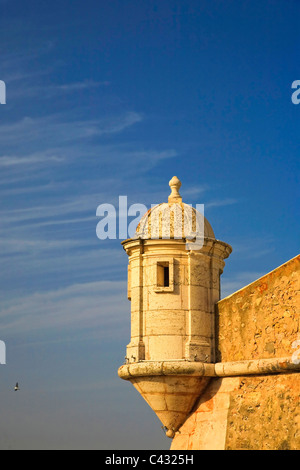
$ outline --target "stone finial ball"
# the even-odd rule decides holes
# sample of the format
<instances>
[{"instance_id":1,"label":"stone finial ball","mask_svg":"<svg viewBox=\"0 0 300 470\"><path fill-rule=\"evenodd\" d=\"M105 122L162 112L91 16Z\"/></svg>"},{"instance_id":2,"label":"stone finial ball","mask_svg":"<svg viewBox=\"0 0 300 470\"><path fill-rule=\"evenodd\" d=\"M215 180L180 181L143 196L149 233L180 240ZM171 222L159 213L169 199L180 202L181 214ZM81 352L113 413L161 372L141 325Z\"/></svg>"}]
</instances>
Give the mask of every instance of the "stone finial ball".
<instances>
[{"instance_id":1,"label":"stone finial ball","mask_svg":"<svg viewBox=\"0 0 300 470\"><path fill-rule=\"evenodd\" d=\"M166 433L166 436L170 438L173 438L175 436L175 432L173 431L174 430L168 429Z\"/></svg>"}]
</instances>

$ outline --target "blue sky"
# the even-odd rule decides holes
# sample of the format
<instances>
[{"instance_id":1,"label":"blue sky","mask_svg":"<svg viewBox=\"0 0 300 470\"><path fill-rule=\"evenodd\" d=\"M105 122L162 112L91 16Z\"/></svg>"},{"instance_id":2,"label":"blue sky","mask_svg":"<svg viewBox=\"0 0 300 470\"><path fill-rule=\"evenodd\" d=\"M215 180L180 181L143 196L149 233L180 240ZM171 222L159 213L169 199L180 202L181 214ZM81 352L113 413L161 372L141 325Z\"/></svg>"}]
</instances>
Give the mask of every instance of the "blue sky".
<instances>
[{"instance_id":1,"label":"blue sky","mask_svg":"<svg viewBox=\"0 0 300 470\"><path fill-rule=\"evenodd\" d=\"M185 202L205 204L205 213L218 238L232 245L233 253L227 261L222 280L222 295L226 296L297 255L299 251L299 152L300 107L291 102L292 82L300 78L299 2L282 0L221 1L202 0L151 0L21 1L0 0L0 77L7 85L7 105L0 105L0 262L0 337L7 345L7 366L0 366L0 396L1 402L0 449L98 449L168 449L170 444L160 428L160 422L135 390L117 377L117 369L123 362L130 332L130 305L126 298L127 257L118 240L100 241L96 236L96 208L105 202L117 205L119 195L127 195L129 203L153 204L166 201L169 192L168 181L176 174L182 181L181 193ZM12 393L16 381L20 381L21 393Z\"/></svg>"}]
</instances>

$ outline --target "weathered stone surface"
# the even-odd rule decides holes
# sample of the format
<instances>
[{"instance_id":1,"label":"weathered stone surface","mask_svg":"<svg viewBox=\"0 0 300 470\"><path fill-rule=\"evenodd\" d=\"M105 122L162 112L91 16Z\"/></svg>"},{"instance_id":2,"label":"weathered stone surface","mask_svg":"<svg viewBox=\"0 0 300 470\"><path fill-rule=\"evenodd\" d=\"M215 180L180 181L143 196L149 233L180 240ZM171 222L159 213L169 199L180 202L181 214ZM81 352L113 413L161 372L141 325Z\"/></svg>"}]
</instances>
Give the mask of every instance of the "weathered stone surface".
<instances>
[{"instance_id":1,"label":"weathered stone surface","mask_svg":"<svg viewBox=\"0 0 300 470\"><path fill-rule=\"evenodd\" d=\"M226 376L212 379L204 393L183 425L173 439L171 449L226 450L300 450L300 444L300 376L297 349L300 350L299 323L300 319L299 276L300 257L299 255L257 281L217 303L217 332L218 362L215 367L216 373ZM236 377L225 377L233 373ZM279 360L281 356L288 360ZM245 372L252 374L245 376Z\"/></svg>"},{"instance_id":2,"label":"weathered stone surface","mask_svg":"<svg viewBox=\"0 0 300 470\"><path fill-rule=\"evenodd\" d=\"M299 405L300 373L296 374L283 374L272 376L250 376L231 378L215 379L211 381L198 403L173 440L171 450L189 449L208 450L300 450L300 414Z\"/></svg>"},{"instance_id":3,"label":"weathered stone surface","mask_svg":"<svg viewBox=\"0 0 300 470\"><path fill-rule=\"evenodd\" d=\"M227 420L230 404L231 393L238 388L240 382L239 378L227 378L223 379L213 379L208 386L198 401L192 412L172 441L171 450L181 450L185 449L192 450L224 450L226 446Z\"/></svg>"},{"instance_id":4,"label":"weathered stone surface","mask_svg":"<svg viewBox=\"0 0 300 470\"><path fill-rule=\"evenodd\" d=\"M134 377L130 380L134 386L153 410L166 428L176 432L181 425L185 420L187 415L191 410L198 396L207 385L210 379L206 377L166 375L160 375L158 376L140 376Z\"/></svg>"},{"instance_id":5,"label":"weathered stone surface","mask_svg":"<svg viewBox=\"0 0 300 470\"><path fill-rule=\"evenodd\" d=\"M227 424L226 449L275 450L300 450L300 411L299 407L300 373L273 376L255 377L242 377L238 388L231 393L228 413Z\"/></svg>"},{"instance_id":6,"label":"weathered stone surface","mask_svg":"<svg viewBox=\"0 0 300 470\"><path fill-rule=\"evenodd\" d=\"M233 361L249 359L292 356L295 351L293 347L293 342L300 338L300 278L299 274L300 266L300 256L298 256L249 285L217 303L217 327L218 333L217 337L218 361Z\"/></svg>"}]
</instances>

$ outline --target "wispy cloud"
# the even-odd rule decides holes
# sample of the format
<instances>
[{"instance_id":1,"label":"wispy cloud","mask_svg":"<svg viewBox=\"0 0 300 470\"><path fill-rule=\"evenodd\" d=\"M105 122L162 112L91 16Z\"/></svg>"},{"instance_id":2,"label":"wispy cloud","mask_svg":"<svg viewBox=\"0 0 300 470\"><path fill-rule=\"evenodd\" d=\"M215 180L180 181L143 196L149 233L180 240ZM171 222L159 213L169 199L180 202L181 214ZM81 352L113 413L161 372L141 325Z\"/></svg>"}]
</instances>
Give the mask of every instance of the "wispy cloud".
<instances>
[{"instance_id":1,"label":"wispy cloud","mask_svg":"<svg viewBox=\"0 0 300 470\"><path fill-rule=\"evenodd\" d=\"M43 163L43 164L51 162L60 162L64 159L58 156L37 153L32 155L22 156L4 156L0 157L0 167L7 167L19 165L29 165Z\"/></svg>"},{"instance_id":2,"label":"wispy cloud","mask_svg":"<svg viewBox=\"0 0 300 470\"><path fill-rule=\"evenodd\" d=\"M249 237L244 238L240 237L237 241L231 240L234 247L233 256L237 256L241 259L255 259L263 257L269 254L274 252L275 248L275 242L273 236L266 236L264 237L253 237L249 238Z\"/></svg>"},{"instance_id":3,"label":"wispy cloud","mask_svg":"<svg viewBox=\"0 0 300 470\"><path fill-rule=\"evenodd\" d=\"M12 48L6 47L1 53L1 64L2 78L9 83L11 81L18 80L31 79L31 84L33 84L32 80L43 75L49 75L50 71L53 71L53 66L58 64L53 60L51 65L46 67L36 66L37 61L40 65L42 59L46 57L49 53L54 51L55 41L51 40L45 41L30 47L24 48L23 36L31 32L32 26L29 21L24 21L24 18L18 17L8 19L1 16L0 19L0 27L2 21L5 22L5 27L1 28L0 33L5 37L7 46L11 43L16 45ZM19 42L15 40L15 35L17 31L20 36L20 40ZM9 33L14 37L14 41L9 42Z\"/></svg>"},{"instance_id":4,"label":"wispy cloud","mask_svg":"<svg viewBox=\"0 0 300 470\"><path fill-rule=\"evenodd\" d=\"M36 254L45 254L49 255L49 252L57 252L58 250L62 251L68 249L76 247L87 247L91 240L76 239L78 240L51 240L31 238L30 239L18 238L12 238L8 239L4 238L0 238L0 258L3 253L6 257L10 254L18 255L22 253L28 255L33 252Z\"/></svg>"},{"instance_id":5,"label":"wispy cloud","mask_svg":"<svg viewBox=\"0 0 300 470\"><path fill-rule=\"evenodd\" d=\"M69 92L78 91L78 90L87 89L93 88L101 86L107 86L111 83L107 81L97 82L96 82L92 80L86 80L82 82L79 82L60 85L55 85L54 84L53 89L57 91L58 90Z\"/></svg>"},{"instance_id":6,"label":"wispy cloud","mask_svg":"<svg viewBox=\"0 0 300 470\"><path fill-rule=\"evenodd\" d=\"M72 182L74 186L73 191L78 192L78 188L72 175L78 173L83 166L92 181L98 173L98 184L105 173L105 182L113 177L116 179L116 166L124 176L135 168L136 173L139 168L132 163L139 160L141 171L155 165L158 161L174 156L174 151L132 150L122 140L122 133L133 126L143 121L143 117L140 113L129 111L96 119L77 118L68 112L34 118L30 117L25 117L17 121L0 125L0 139L1 143L0 164L0 185L12 190L20 182L26 192L30 191L25 181L31 181L31 187L40 186L41 179L47 179L60 184L64 181L68 182L70 191ZM112 144L103 144L103 140L111 136L118 136ZM17 193L21 194L20 187L18 189ZM25 167L30 170L24 172Z\"/></svg>"},{"instance_id":7,"label":"wispy cloud","mask_svg":"<svg viewBox=\"0 0 300 470\"><path fill-rule=\"evenodd\" d=\"M44 60L47 55L54 53L55 45L50 42L24 51L21 46L2 55L2 77L8 84L8 119L0 124L0 185L2 200L0 211L1 225L0 229L1 291L0 317L2 335L21 335L28 338L37 333L36 338L44 333L49 341L49 331L54 332L52 338L66 337L68 334L107 337L116 329L128 328L128 318L122 315L131 308L126 296L126 281L116 281L125 277L127 259L119 243L101 242L96 238L96 209L103 201L118 204L118 196L132 186L132 176L140 177L163 161L178 156L175 149L141 144L138 136L139 126L146 126L147 122L143 112L130 107L114 96L111 84L104 79L83 80L76 78L68 83L53 81L55 67L59 66L55 60ZM96 109L87 105L86 96L103 95L109 91L104 106ZM28 107L24 98L32 98L32 105ZM138 190L133 197L141 198Z\"/></svg>"},{"instance_id":8,"label":"wispy cloud","mask_svg":"<svg viewBox=\"0 0 300 470\"><path fill-rule=\"evenodd\" d=\"M48 334L58 329L61 335L65 329L74 334L87 332L102 339L112 333L116 334L124 328L127 320L122 313L129 308L126 299L126 283L122 281L102 281L80 284L76 284L60 289L37 293L18 299L4 301L0 309L1 329L2 337L21 333L26 336L44 331Z\"/></svg>"},{"instance_id":9,"label":"wispy cloud","mask_svg":"<svg viewBox=\"0 0 300 470\"><path fill-rule=\"evenodd\" d=\"M15 196L22 195L30 193L38 193L42 194L45 192L49 192L53 193L53 191L66 186L64 183L60 183L51 181L44 184L27 185L21 186L20 185L10 188L1 189L1 196L8 196L6 195ZM20 183L20 180L10 180L9 182L5 181L0 182L0 186L6 185L12 183L10 182L16 183L16 182Z\"/></svg>"},{"instance_id":10,"label":"wispy cloud","mask_svg":"<svg viewBox=\"0 0 300 470\"><path fill-rule=\"evenodd\" d=\"M229 277L225 277L221 279L221 291L222 299L232 294L238 290L257 280L265 274L260 272L242 271L233 276Z\"/></svg>"},{"instance_id":11,"label":"wispy cloud","mask_svg":"<svg viewBox=\"0 0 300 470\"><path fill-rule=\"evenodd\" d=\"M0 126L0 137L2 148L6 146L23 146L27 143L32 142L36 145L41 144L45 147L45 142L58 143L63 144L97 136L98 137L110 134L118 133L135 124L141 122L143 118L141 114L133 111L129 111L124 113L112 116L108 116L102 119L88 120L81 120L71 119L71 115L65 116L59 114L36 118L25 117L18 121L8 124L4 124Z\"/></svg>"},{"instance_id":12,"label":"wispy cloud","mask_svg":"<svg viewBox=\"0 0 300 470\"><path fill-rule=\"evenodd\" d=\"M223 198L225 199L221 199L215 200L205 203L205 208L210 208L226 206L236 204L239 202L237 199L233 198Z\"/></svg>"},{"instance_id":13,"label":"wispy cloud","mask_svg":"<svg viewBox=\"0 0 300 470\"><path fill-rule=\"evenodd\" d=\"M53 220L57 221L63 218L66 223L69 216L74 217L74 214L83 213L85 212L89 217L93 214L96 218L96 209L101 202L109 202L106 193L97 193L75 196L65 196L64 198L60 198L59 205L53 196L53 200L47 201L41 204L35 204L29 207L25 207L10 209L2 209L0 212L2 223L1 229L2 229L11 224L20 224L26 222L35 224L37 221L42 220L40 222Z\"/></svg>"},{"instance_id":14,"label":"wispy cloud","mask_svg":"<svg viewBox=\"0 0 300 470\"><path fill-rule=\"evenodd\" d=\"M209 185L205 184L200 184L194 187L184 188L184 196L187 197L194 197L204 193L209 190Z\"/></svg>"},{"instance_id":15,"label":"wispy cloud","mask_svg":"<svg viewBox=\"0 0 300 470\"><path fill-rule=\"evenodd\" d=\"M61 84L35 85L27 81L33 76L29 73L20 73L18 74L10 75L6 80L9 85L14 82L19 82L23 81L22 85L18 87L14 85L10 87L10 99L25 98L29 98L38 97L42 100L47 100L54 97L61 98L63 94L79 93L77 92L87 91L101 87L106 87L110 85L109 81L100 81L86 80L79 82Z\"/></svg>"}]
</instances>

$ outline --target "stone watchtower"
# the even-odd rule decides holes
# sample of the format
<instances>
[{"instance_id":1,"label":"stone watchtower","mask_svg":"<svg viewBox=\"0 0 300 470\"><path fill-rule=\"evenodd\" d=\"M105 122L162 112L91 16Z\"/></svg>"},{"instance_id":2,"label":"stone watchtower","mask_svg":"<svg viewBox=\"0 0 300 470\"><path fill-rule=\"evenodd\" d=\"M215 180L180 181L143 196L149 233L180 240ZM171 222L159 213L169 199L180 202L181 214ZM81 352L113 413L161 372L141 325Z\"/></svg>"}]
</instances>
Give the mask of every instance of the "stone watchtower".
<instances>
[{"instance_id":1,"label":"stone watchtower","mask_svg":"<svg viewBox=\"0 0 300 470\"><path fill-rule=\"evenodd\" d=\"M143 216L132 239L125 240L122 244L129 258L128 273L128 297L131 302L131 340L127 347L126 362L119 370L119 375L122 379L129 380L142 395L162 422L169 437L174 437L175 433L185 421L193 406L213 374L216 357L215 334L215 305L220 299L220 278L225 264L224 259L228 257L232 251L229 245L216 239L212 227L200 212L183 202L179 192L182 183L174 176L169 184L172 190L167 203L158 204Z\"/></svg>"}]
</instances>

